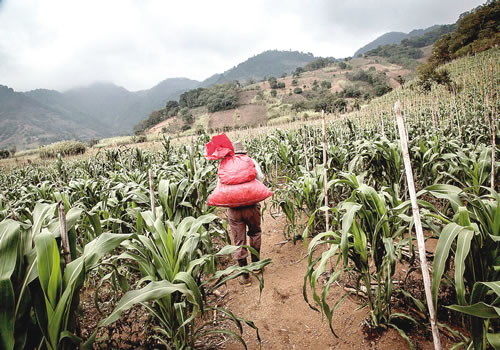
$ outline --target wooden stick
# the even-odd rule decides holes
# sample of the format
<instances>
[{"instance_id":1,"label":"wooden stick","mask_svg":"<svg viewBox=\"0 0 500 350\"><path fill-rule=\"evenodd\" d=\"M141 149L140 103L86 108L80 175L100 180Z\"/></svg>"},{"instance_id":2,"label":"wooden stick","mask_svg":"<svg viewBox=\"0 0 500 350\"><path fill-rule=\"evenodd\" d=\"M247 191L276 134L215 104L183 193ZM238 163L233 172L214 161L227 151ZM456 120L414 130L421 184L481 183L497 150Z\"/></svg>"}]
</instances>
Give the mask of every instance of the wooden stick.
<instances>
[{"instance_id":1,"label":"wooden stick","mask_svg":"<svg viewBox=\"0 0 500 350\"><path fill-rule=\"evenodd\" d=\"M491 123L492 127L491 131L492 135L492 148L491 167L492 165L491 174L491 188L493 192L495 189L495 165L496 143L496 103L494 95L493 76L493 67L491 59L490 61L490 65L491 87L491 100L492 106Z\"/></svg>"},{"instance_id":2,"label":"wooden stick","mask_svg":"<svg viewBox=\"0 0 500 350\"><path fill-rule=\"evenodd\" d=\"M60 201L58 205L58 209L60 228L61 241L62 241L63 254L66 265L68 265L71 261L71 255L68 235L67 230L67 225L66 218L65 209L63 201Z\"/></svg>"},{"instance_id":3,"label":"wooden stick","mask_svg":"<svg viewBox=\"0 0 500 350\"><path fill-rule=\"evenodd\" d=\"M305 159L305 163L306 171L309 172L309 164L307 152L306 143L307 141L305 137L304 136L303 143L303 147ZM306 135L307 135L307 132L303 133Z\"/></svg>"},{"instance_id":4,"label":"wooden stick","mask_svg":"<svg viewBox=\"0 0 500 350\"><path fill-rule=\"evenodd\" d=\"M325 206L327 207L329 206L328 197L328 189L327 166L327 162L326 139L326 120L324 112L324 110L322 110L322 115L323 139L322 141L323 145L323 176L324 188L325 202ZM325 220L326 232L330 231L329 230L329 215L328 211L329 210L325 211Z\"/></svg>"},{"instance_id":5,"label":"wooden stick","mask_svg":"<svg viewBox=\"0 0 500 350\"><path fill-rule=\"evenodd\" d=\"M154 187L152 175L152 169L149 169L149 180L150 194L151 210L152 208L153 219L156 220L155 206Z\"/></svg>"},{"instance_id":6,"label":"wooden stick","mask_svg":"<svg viewBox=\"0 0 500 350\"><path fill-rule=\"evenodd\" d=\"M440 350L441 347L438 328L436 322L436 314L431 291L431 283L426 256L425 243L416 194L408 148L406 131L401 114L400 104L399 99L394 106L395 113L399 131L401 146L410 196L415 226L421 266L425 292L429 312L435 350Z\"/></svg>"}]
</instances>

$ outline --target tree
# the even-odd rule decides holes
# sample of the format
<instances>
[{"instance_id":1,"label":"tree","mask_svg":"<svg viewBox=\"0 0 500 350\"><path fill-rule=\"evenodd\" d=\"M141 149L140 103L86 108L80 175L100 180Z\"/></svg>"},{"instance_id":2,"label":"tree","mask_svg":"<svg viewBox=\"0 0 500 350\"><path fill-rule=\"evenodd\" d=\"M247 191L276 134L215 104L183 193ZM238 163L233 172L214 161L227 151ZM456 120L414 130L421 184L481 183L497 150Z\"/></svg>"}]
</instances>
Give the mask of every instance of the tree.
<instances>
[{"instance_id":1,"label":"tree","mask_svg":"<svg viewBox=\"0 0 500 350\"><path fill-rule=\"evenodd\" d=\"M331 82L324 80L321 83L321 88L326 89L330 89L332 87Z\"/></svg>"}]
</instances>

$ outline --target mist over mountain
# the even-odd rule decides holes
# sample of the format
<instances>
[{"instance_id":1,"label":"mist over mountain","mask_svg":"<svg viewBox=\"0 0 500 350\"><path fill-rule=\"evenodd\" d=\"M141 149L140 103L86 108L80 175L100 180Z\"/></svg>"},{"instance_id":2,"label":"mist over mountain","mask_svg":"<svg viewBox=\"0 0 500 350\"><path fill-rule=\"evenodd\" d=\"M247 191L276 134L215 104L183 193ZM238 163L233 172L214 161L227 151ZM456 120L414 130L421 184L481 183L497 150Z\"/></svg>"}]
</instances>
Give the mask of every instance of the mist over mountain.
<instances>
[{"instance_id":1,"label":"mist over mountain","mask_svg":"<svg viewBox=\"0 0 500 350\"><path fill-rule=\"evenodd\" d=\"M26 92L16 92L6 86L1 86L0 105L0 149L15 146L19 149L29 148L65 139L77 139L81 140L131 134L134 126L140 121L146 118L153 111L164 107L169 100L177 100L182 92L199 87L205 87L229 81L245 82L251 79L258 80L266 76L279 76L283 73L289 73L297 68L315 59L313 54L294 51L269 50L252 57L223 73L215 74L202 82L185 78L170 78L162 81L150 89L133 92L109 82L99 82L86 86L73 88L63 92L45 89L38 89Z\"/></svg>"}]
</instances>

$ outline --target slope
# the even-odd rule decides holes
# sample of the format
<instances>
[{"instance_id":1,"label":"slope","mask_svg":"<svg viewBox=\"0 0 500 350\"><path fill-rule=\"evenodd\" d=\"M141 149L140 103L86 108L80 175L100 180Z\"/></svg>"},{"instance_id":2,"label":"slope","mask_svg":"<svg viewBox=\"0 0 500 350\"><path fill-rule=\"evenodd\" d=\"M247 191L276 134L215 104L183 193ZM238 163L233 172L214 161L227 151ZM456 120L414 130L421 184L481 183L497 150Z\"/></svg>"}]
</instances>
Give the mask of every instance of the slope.
<instances>
[{"instance_id":1,"label":"slope","mask_svg":"<svg viewBox=\"0 0 500 350\"><path fill-rule=\"evenodd\" d=\"M20 149L29 148L63 139L88 139L103 136L99 129L88 126L80 120L69 118L61 112L62 107L58 108L51 108L24 94L15 92L10 88L0 85L0 148L9 148L14 146Z\"/></svg>"}]
</instances>

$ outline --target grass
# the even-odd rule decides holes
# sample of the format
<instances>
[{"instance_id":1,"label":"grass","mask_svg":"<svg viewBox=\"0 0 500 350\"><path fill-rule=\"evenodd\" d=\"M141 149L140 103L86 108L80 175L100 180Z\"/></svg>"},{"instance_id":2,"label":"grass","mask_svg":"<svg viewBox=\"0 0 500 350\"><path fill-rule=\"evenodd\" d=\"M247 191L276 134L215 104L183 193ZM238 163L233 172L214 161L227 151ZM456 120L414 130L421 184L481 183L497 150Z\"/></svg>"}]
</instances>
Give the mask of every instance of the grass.
<instances>
[{"instance_id":1,"label":"grass","mask_svg":"<svg viewBox=\"0 0 500 350\"><path fill-rule=\"evenodd\" d=\"M39 154L41 158L55 158L60 154L61 156L65 156L81 154L85 153L86 149L86 145L79 141L72 140L68 141L64 141L58 142L44 146L39 149Z\"/></svg>"}]
</instances>

